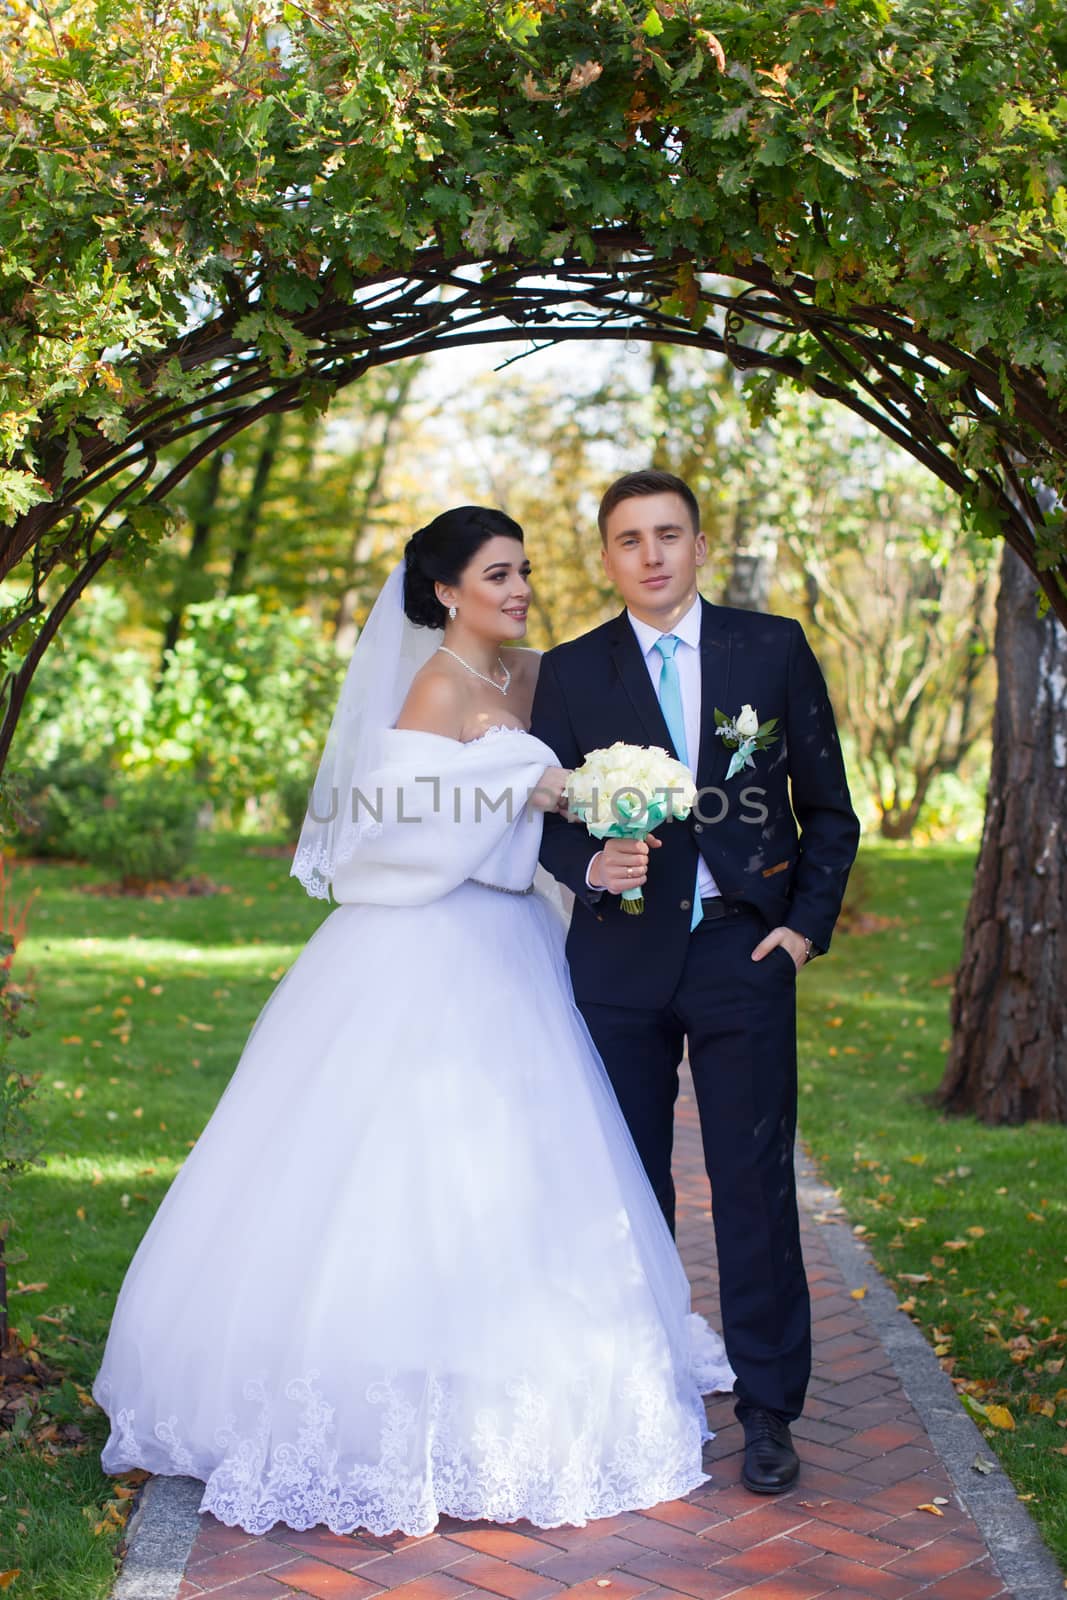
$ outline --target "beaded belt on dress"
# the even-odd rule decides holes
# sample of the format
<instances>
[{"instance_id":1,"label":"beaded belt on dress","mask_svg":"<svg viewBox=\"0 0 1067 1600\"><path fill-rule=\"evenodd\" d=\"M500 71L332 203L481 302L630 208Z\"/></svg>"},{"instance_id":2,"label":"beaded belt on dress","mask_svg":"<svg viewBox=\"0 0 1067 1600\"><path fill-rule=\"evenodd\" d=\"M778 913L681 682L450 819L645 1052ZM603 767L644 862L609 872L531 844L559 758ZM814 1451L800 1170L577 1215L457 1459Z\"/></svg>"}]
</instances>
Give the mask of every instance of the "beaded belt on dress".
<instances>
[{"instance_id":1,"label":"beaded belt on dress","mask_svg":"<svg viewBox=\"0 0 1067 1600\"><path fill-rule=\"evenodd\" d=\"M534 893L536 886L532 883L524 888L511 888L479 880L472 877L467 879L469 883L501 893L511 895L524 896Z\"/></svg>"}]
</instances>

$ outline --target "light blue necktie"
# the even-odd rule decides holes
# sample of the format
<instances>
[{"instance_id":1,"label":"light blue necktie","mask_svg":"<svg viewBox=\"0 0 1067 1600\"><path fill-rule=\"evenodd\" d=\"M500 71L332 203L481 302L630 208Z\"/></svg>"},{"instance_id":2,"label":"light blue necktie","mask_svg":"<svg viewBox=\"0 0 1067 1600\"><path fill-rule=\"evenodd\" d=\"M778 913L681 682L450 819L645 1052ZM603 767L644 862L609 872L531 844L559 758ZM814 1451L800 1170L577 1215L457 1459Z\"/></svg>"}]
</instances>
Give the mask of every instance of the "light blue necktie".
<instances>
[{"instance_id":1,"label":"light blue necktie","mask_svg":"<svg viewBox=\"0 0 1067 1600\"><path fill-rule=\"evenodd\" d=\"M687 744L679 674L675 658L676 649L680 641L674 634L660 636L654 646L662 658L662 665L658 687L658 696L666 724L679 761L688 766ZM694 885L692 907L691 932L702 921L703 913L699 892L699 867L698 877Z\"/></svg>"}]
</instances>

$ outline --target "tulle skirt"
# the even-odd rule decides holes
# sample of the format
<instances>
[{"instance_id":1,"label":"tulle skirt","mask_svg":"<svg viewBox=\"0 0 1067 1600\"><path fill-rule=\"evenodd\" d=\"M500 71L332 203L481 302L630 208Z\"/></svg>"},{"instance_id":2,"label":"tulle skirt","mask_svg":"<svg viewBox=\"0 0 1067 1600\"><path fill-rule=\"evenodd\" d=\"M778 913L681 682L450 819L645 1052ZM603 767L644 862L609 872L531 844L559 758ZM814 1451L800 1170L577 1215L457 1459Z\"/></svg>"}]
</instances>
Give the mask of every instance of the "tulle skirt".
<instances>
[{"instance_id":1,"label":"tulle skirt","mask_svg":"<svg viewBox=\"0 0 1067 1600\"><path fill-rule=\"evenodd\" d=\"M559 917L546 902L467 884L422 909L342 905L326 919L262 1010L229 1086L157 1213L128 1270L93 1393L112 1419L103 1468L194 1475L206 1484L201 1509L256 1534L275 1524L426 1534L440 1516L572 1525L678 1497L702 1482L703 1392L733 1386L720 1339L690 1313L687 1279L570 990Z\"/></svg>"}]
</instances>

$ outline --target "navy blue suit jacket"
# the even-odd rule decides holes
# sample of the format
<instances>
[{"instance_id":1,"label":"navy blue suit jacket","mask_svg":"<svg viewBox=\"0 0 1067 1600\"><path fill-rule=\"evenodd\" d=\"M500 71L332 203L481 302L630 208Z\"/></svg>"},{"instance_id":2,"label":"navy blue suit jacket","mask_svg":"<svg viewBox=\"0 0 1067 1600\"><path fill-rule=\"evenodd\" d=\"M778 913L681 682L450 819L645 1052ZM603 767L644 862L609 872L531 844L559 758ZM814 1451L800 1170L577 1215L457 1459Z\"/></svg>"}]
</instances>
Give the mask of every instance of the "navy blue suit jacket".
<instances>
[{"instance_id":1,"label":"navy blue suit jacket","mask_svg":"<svg viewBox=\"0 0 1067 1600\"><path fill-rule=\"evenodd\" d=\"M582 826L552 814L546 815L540 861L577 896L566 950L577 1000L656 1008L668 1003L679 982L687 949L698 852L703 854L725 899L753 904L772 927L784 924L811 938L817 950L827 950L859 839L859 824L852 806L826 683L800 625L791 619L701 602L701 733L695 781L702 794L690 818L657 829L663 848L651 851L642 916L623 914L619 896L590 894L585 881L589 861L601 846ZM563 767L578 768L589 752L617 741L673 749L654 687L626 611L600 627L543 655L533 709L531 731L553 749ZM761 722L778 717L777 738L768 750L754 754L755 767L726 780L731 751L715 732L714 709L735 717L745 702L755 707Z\"/></svg>"}]
</instances>

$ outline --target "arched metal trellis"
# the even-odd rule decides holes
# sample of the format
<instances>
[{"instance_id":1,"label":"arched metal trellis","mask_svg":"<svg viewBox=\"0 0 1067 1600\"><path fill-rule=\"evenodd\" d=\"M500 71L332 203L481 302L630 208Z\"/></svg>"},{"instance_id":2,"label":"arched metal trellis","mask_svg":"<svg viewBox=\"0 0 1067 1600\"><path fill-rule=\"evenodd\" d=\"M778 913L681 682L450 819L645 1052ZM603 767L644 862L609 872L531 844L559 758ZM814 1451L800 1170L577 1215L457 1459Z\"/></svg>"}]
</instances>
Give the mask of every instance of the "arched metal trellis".
<instances>
[{"instance_id":1,"label":"arched metal trellis","mask_svg":"<svg viewBox=\"0 0 1067 1600\"><path fill-rule=\"evenodd\" d=\"M150 400L128 416L129 430L119 442L97 433L80 441L84 472L0 535L0 576L25 559L34 567L31 593L0 630L1 643L44 609L40 596L46 577L64 567L74 572L7 685L0 744L2 767L32 673L72 605L113 553L112 539L125 518L159 506L194 468L256 419L305 406L310 395L327 399L377 365L460 346L524 340L529 346L575 340L660 341L721 353L740 369L766 371L837 401L895 442L971 504L983 507L1041 583L1053 609L1067 625L1067 561L1045 561L1042 539L1046 518L1038 499L1043 472L1067 456L1067 421L1050 406L1040 375L933 339L897 310L856 302L838 311L808 279L779 280L762 264L655 257L637 236L607 228L595 236L595 259L563 258L548 266L527 261L447 259L431 248L417 254L407 272L367 277L353 296L322 295L313 309L292 318L289 352L272 351L247 328L257 302L204 323L158 356L159 370L173 360L198 378L193 398L170 399L143 373ZM42 477L60 482L59 456L42 462ZM161 471L159 454L178 445L185 454Z\"/></svg>"}]
</instances>

